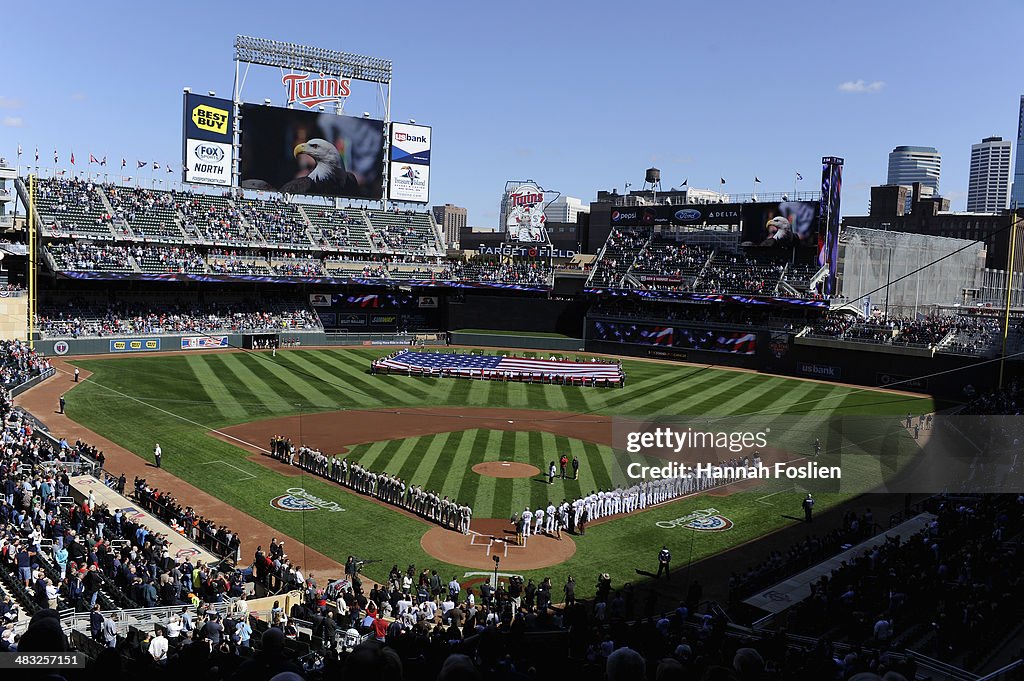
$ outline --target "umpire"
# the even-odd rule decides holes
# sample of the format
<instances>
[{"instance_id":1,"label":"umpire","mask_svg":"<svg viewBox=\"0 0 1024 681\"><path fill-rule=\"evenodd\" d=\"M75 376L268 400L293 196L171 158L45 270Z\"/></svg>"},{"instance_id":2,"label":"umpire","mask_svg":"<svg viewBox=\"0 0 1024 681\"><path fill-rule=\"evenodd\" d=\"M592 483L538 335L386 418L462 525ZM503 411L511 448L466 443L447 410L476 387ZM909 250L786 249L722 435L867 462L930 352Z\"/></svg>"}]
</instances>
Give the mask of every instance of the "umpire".
<instances>
[{"instance_id":1,"label":"umpire","mask_svg":"<svg viewBox=\"0 0 1024 681\"><path fill-rule=\"evenodd\" d=\"M664 571L667 581L670 581L670 568L671 554L667 546L663 546L658 555L659 569L656 578L660 578Z\"/></svg>"}]
</instances>

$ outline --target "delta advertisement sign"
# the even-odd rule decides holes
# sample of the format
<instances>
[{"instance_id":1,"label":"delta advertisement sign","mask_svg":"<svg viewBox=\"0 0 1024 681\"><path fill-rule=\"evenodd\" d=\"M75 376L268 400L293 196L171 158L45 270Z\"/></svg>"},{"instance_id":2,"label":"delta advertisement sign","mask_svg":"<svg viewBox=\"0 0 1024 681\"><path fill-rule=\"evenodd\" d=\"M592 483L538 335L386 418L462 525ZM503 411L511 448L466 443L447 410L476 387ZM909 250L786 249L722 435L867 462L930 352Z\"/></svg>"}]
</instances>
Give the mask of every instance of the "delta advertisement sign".
<instances>
[{"instance_id":1,"label":"delta advertisement sign","mask_svg":"<svg viewBox=\"0 0 1024 681\"><path fill-rule=\"evenodd\" d=\"M389 196L392 200L425 203L429 202L429 180L432 131L430 127L401 123L392 123L390 133L389 180Z\"/></svg>"}]
</instances>

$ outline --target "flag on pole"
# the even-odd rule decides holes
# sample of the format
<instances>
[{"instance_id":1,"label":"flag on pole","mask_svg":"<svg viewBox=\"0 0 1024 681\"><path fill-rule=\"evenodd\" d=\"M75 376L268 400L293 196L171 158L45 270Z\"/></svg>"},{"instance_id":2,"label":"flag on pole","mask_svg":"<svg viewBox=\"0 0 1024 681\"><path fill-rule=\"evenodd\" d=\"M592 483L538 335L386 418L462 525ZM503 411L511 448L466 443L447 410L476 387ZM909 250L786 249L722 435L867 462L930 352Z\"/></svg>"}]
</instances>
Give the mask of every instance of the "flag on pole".
<instances>
[{"instance_id":1,"label":"flag on pole","mask_svg":"<svg viewBox=\"0 0 1024 681\"><path fill-rule=\"evenodd\" d=\"M39 154L38 147L36 147L35 150L35 161L38 166L39 158Z\"/></svg>"},{"instance_id":2,"label":"flag on pole","mask_svg":"<svg viewBox=\"0 0 1024 681\"><path fill-rule=\"evenodd\" d=\"M57 164L58 162L58 153L56 148L55 147L54 154L54 164Z\"/></svg>"},{"instance_id":3,"label":"flag on pole","mask_svg":"<svg viewBox=\"0 0 1024 681\"><path fill-rule=\"evenodd\" d=\"M91 152L89 155L89 163L90 165L94 163L99 163L99 159L97 159Z\"/></svg>"},{"instance_id":4,"label":"flag on pole","mask_svg":"<svg viewBox=\"0 0 1024 681\"><path fill-rule=\"evenodd\" d=\"M688 186L688 178L687 178L682 182L681 186Z\"/></svg>"},{"instance_id":5,"label":"flag on pole","mask_svg":"<svg viewBox=\"0 0 1024 681\"><path fill-rule=\"evenodd\" d=\"M17 155L20 160L20 158L23 152L22 146L19 144L17 148Z\"/></svg>"},{"instance_id":6,"label":"flag on pole","mask_svg":"<svg viewBox=\"0 0 1024 681\"><path fill-rule=\"evenodd\" d=\"M154 161L152 165L153 165L153 169L156 170L160 167L158 163Z\"/></svg>"},{"instance_id":7,"label":"flag on pole","mask_svg":"<svg viewBox=\"0 0 1024 681\"><path fill-rule=\"evenodd\" d=\"M107 162L106 156L104 156L100 163L101 166L106 166Z\"/></svg>"},{"instance_id":8,"label":"flag on pole","mask_svg":"<svg viewBox=\"0 0 1024 681\"><path fill-rule=\"evenodd\" d=\"M803 179L802 175L798 172L796 172L796 180L798 181L802 181Z\"/></svg>"},{"instance_id":9,"label":"flag on pole","mask_svg":"<svg viewBox=\"0 0 1024 681\"><path fill-rule=\"evenodd\" d=\"M126 166L126 159L124 158L122 158L121 168L124 169Z\"/></svg>"},{"instance_id":10,"label":"flag on pole","mask_svg":"<svg viewBox=\"0 0 1024 681\"><path fill-rule=\"evenodd\" d=\"M138 170L144 168L147 164L147 162L143 161L139 160L141 161L137 161Z\"/></svg>"},{"instance_id":11,"label":"flag on pole","mask_svg":"<svg viewBox=\"0 0 1024 681\"><path fill-rule=\"evenodd\" d=\"M172 167L168 164L166 167L166 172L168 173L172 173Z\"/></svg>"},{"instance_id":12,"label":"flag on pole","mask_svg":"<svg viewBox=\"0 0 1024 681\"><path fill-rule=\"evenodd\" d=\"M724 178L720 178L720 184L724 185L725 183L726 185L726 180Z\"/></svg>"},{"instance_id":13,"label":"flag on pole","mask_svg":"<svg viewBox=\"0 0 1024 681\"><path fill-rule=\"evenodd\" d=\"M75 165L75 160L74 153L72 150L70 157L70 163L73 165Z\"/></svg>"},{"instance_id":14,"label":"flag on pole","mask_svg":"<svg viewBox=\"0 0 1024 681\"><path fill-rule=\"evenodd\" d=\"M755 175L754 181L755 183L759 183L762 181L756 176Z\"/></svg>"}]
</instances>

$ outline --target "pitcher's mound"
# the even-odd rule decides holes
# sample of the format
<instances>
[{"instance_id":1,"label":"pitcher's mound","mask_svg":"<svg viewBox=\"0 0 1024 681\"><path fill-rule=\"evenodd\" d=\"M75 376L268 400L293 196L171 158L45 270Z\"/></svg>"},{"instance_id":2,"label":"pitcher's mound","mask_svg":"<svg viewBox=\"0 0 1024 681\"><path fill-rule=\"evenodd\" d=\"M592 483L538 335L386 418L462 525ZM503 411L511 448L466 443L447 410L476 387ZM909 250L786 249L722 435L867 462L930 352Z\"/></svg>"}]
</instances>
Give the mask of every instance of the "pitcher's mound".
<instances>
[{"instance_id":1,"label":"pitcher's mound","mask_svg":"<svg viewBox=\"0 0 1024 681\"><path fill-rule=\"evenodd\" d=\"M433 557L439 560L461 566L487 570L493 570L495 566L492 555L500 556L499 572L539 569L562 563L572 557L576 551L576 545L569 533L563 532L560 539L544 536L530 536L525 546L518 546L510 521L501 519L477 519L472 521L470 534L466 535L440 527L433 527L421 537L421 547Z\"/></svg>"},{"instance_id":2,"label":"pitcher's mound","mask_svg":"<svg viewBox=\"0 0 1024 681\"><path fill-rule=\"evenodd\" d=\"M532 465L523 463L499 461L477 463L471 469L479 475L497 478L531 478L540 474L540 470L536 467Z\"/></svg>"}]
</instances>

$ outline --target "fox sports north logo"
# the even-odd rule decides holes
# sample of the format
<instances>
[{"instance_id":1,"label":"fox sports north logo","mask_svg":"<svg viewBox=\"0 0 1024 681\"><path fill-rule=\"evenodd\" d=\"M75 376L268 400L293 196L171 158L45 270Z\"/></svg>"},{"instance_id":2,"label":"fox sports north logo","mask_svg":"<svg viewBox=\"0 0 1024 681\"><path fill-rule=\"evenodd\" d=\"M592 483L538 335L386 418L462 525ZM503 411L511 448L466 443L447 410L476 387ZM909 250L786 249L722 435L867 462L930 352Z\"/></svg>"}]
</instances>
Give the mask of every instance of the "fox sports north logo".
<instances>
[{"instance_id":1,"label":"fox sports north logo","mask_svg":"<svg viewBox=\"0 0 1024 681\"><path fill-rule=\"evenodd\" d=\"M211 145L197 145L195 149L196 156L201 160L213 163L216 163L222 161L224 157L224 152L220 147Z\"/></svg>"},{"instance_id":2,"label":"fox sports north logo","mask_svg":"<svg viewBox=\"0 0 1024 681\"><path fill-rule=\"evenodd\" d=\"M277 510L292 512L297 512L317 510L318 506L302 498L289 494L276 497L270 501L270 505Z\"/></svg>"}]
</instances>

